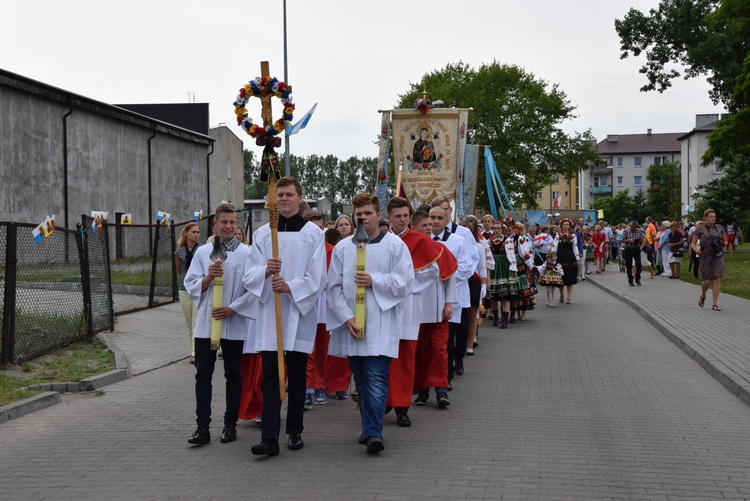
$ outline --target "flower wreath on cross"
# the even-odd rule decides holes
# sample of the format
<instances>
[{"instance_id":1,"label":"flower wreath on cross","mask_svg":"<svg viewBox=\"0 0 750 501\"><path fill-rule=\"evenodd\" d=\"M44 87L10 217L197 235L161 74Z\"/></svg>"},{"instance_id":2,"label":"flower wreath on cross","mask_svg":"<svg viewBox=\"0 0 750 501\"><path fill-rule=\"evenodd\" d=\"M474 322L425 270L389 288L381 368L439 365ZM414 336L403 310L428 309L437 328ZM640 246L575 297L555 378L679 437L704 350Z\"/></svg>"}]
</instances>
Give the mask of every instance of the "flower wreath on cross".
<instances>
[{"instance_id":1,"label":"flower wreath on cross","mask_svg":"<svg viewBox=\"0 0 750 501\"><path fill-rule=\"evenodd\" d=\"M286 129L293 119L293 114L295 107L292 101L291 91L286 83L275 78L257 77L240 89L234 104L238 124L249 135L254 138L275 136ZM247 112L246 105L252 96L260 98L268 96L279 97L284 107L282 117L274 123L265 127L254 124Z\"/></svg>"}]
</instances>

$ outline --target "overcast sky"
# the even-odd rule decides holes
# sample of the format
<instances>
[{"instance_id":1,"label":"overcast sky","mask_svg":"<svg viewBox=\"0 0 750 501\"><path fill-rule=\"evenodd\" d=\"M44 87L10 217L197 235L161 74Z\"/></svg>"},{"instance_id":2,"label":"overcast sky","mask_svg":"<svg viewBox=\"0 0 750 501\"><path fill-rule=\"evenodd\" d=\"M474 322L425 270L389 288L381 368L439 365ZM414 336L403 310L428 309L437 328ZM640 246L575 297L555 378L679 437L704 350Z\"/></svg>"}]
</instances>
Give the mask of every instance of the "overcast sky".
<instances>
[{"instance_id":1,"label":"overcast sky","mask_svg":"<svg viewBox=\"0 0 750 501\"><path fill-rule=\"evenodd\" d=\"M577 109L577 118L561 125L566 132L591 130L598 141L613 133L686 132L694 128L696 114L722 112L708 99L706 79L679 80L665 94L639 92L646 79L637 72L644 58L621 60L614 20L623 17L630 7L645 11L658 5L658 0L613 1L609 0L479 0L414 2L402 0L287 0L288 73L297 109L294 121L317 102L318 106L309 127L291 139L293 155L377 156L376 136L380 127L378 109L391 109L412 82L418 82L424 74L460 60L474 66L495 61L519 66L550 84L557 83ZM272 74L283 80L283 0L250 1L138 0L115 2L96 0L0 0L3 24L0 34L0 67L68 91L108 103L176 103L192 101L210 103L210 127L224 123L244 141L246 148L260 150L235 123L232 103L241 85L260 75L259 61L269 60ZM248 112L257 123L260 119L259 100L253 100ZM274 120L280 115L280 105L275 105Z\"/></svg>"}]
</instances>

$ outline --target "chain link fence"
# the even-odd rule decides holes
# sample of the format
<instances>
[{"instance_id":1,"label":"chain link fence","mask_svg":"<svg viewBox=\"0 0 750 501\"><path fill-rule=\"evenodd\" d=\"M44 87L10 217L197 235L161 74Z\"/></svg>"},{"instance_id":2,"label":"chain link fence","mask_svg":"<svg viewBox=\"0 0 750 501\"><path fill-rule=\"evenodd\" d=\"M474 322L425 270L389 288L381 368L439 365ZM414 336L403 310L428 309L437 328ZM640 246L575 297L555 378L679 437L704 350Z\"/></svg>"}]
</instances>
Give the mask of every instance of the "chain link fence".
<instances>
[{"instance_id":1,"label":"chain link fence","mask_svg":"<svg viewBox=\"0 0 750 501\"><path fill-rule=\"evenodd\" d=\"M0 222L0 319L2 327L0 349L0 366L34 358L62 346L90 337L99 332L114 329L114 315L150 308L177 301L179 280L174 259L179 233L188 222L166 225L126 225L105 223L102 227L92 227L92 218L83 215L76 231L58 227L52 235L36 244L32 234L35 224ZM200 245L204 243L210 234L213 215L198 221L201 231Z\"/></svg>"},{"instance_id":2,"label":"chain link fence","mask_svg":"<svg viewBox=\"0 0 750 501\"><path fill-rule=\"evenodd\" d=\"M4 250L3 285L2 353L0 359L3 365L30 359L48 352L53 349L85 338L92 330L84 291L83 266L84 259L79 251L82 238L78 232L60 228L39 243L35 243L32 231L37 225L20 223L0 223L2 227L0 249Z\"/></svg>"}]
</instances>

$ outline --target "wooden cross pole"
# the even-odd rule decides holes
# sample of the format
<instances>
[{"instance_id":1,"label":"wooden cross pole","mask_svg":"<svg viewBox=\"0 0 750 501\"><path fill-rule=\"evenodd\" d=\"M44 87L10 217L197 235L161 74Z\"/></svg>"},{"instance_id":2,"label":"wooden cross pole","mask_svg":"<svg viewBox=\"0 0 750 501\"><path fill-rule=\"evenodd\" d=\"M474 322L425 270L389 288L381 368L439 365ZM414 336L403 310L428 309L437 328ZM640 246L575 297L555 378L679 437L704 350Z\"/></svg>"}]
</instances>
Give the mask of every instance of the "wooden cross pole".
<instances>
[{"instance_id":1,"label":"wooden cross pole","mask_svg":"<svg viewBox=\"0 0 750 501\"><path fill-rule=\"evenodd\" d=\"M278 237L278 223L277 182L275 174L275 166L271 165L268 181L268 199L269 222L271 232L272 254L274 258L279 258ZM285 385L286 381L284 359L281 302L281 296L279 292L274 293L275 306L277 351L278 376L280 400L285 400ZM273 124L271 102L272 94L264 89L260 97L262 108L261 115L264 128ZM261 77L270 78L269 63L264 60L261 64ZM274 273L274 277L278 277L278 273Z\"/></svg>"}]
</instances>

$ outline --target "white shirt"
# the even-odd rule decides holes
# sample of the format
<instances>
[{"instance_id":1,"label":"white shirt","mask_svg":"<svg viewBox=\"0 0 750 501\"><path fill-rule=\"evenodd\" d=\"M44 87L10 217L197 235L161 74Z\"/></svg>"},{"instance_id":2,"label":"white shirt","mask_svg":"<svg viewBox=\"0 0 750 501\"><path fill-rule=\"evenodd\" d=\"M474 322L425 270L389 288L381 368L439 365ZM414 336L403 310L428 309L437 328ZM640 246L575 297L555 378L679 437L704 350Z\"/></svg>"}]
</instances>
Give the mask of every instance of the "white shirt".
<instances>
[{"instance_id":1,"label":"white shirt","mask_svg":"<svg viewBox=\"0 0 750 501\"><path fill-rule=\"evenodd\" d=\"M385 233L379 242L366 244L366 270L372 278L372 286L365 289L365 323L364 338L354 340L349 333L346 322L355 316L355 294L356 246L350 237L339 242L334 249L328 273L326 325L331 334L328 354L341 357L356 356L384 356L396 358L403 328L403 300L410 295L414 281L414 267L408 247L399 237L391 233Z\"/></svg>"},{"instance_id":2,"label":"white shirt","mask_svg":"<svg viewBox=\"0 0 750 501\"><path fill-rule=\"evenodd\" d=\"M318 316L318 299L326 285L326 260L324 235L315 224L308 222L300 231L278 232L279 253L282 263L280 274L288 284L290 292L281 294L281 313L284 350L308 353L312 353L316 333ZM254 232L252 249L248 257L247 271L242 279L249 293L258 299L258 314L256 318L256 351L277 351L275 297L271 287L272 276L265 277L267 262L272 256L270 226L266 224Z\"/></svg>"},{"instance_id":3,"label":"white shirt","mask_svg":"<svg viewBox=\"0 0 750 501\"><path fill-rule=\"evenodd\" d=\"M235 251L228 252L226 260L223 264L223 282L222 305L230 307L236 313L221 321L221 338L231 340L245 340L249 329L248 318L255 314L254 304L245 289L242 278L245 273L247 258L251 250L244 244L240 244ZM196 250L190 266L185 277L185 287L198 311L194 333L194 338L210 338L212 319L211 315L214 285L212 281L206 290L202 291L202 279L208 275L208 267L213 263L209 258L213 245L203 245Z\"/></svg>"}]
</instances>

